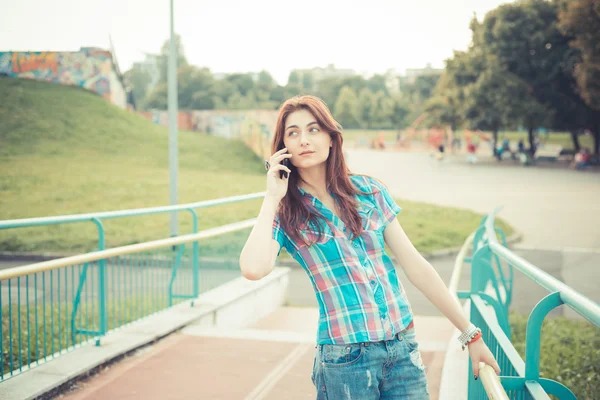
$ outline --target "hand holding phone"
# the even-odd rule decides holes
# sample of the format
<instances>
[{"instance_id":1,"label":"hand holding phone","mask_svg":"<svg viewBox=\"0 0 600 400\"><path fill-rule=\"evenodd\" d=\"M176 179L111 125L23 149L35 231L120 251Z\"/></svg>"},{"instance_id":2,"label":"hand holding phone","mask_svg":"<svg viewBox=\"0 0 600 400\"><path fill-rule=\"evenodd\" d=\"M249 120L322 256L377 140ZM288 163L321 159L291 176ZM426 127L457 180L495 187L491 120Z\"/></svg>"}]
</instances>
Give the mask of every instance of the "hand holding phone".
<instances>
[{"instance_id":1,"label":"hand holding phone","mask_svg":"<svg viewBox=\"0 0 600 400\"><path fill-rule=\"evenodd\" d=\"M290 162L288 158L284 158L281 162L281 164L289 168L290 164ZM286 177L287 179L288 175L287 171L282 171L284 170L280 171L280 178Z\"/></svg>"}]
</instances>

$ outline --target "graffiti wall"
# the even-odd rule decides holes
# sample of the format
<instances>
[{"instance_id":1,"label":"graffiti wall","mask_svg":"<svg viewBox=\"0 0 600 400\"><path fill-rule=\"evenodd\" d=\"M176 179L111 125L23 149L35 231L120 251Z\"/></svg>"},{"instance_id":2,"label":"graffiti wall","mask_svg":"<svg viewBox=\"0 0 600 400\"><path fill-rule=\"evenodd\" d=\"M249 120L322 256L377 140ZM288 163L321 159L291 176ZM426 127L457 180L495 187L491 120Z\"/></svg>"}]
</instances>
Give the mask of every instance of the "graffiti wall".
<instances>
[{"instance_id":1,"label":"graffiti wall","mask_svg":"<svg viewBox=\"0 0 600 400\"><path fill-rule=\"evenodd\" d=\"M265 159L270 156L271 144L277 117L277 111L271 110L204 110L200 111L180 112L178 116L178 129L196 131L230 139L240 139L258 156ZM150 111L139 113L159 125L168 126L168 111Z\"/></svg>"},{"instance_id":2,"label":"graffiti wall","mask_svg":"<svg viewBox=\"0 0 600 400\"><path fill-rule=\"evenodd\" d=\"M113 62L111 52L95 48L82 48L77 52L0 52L0 75L7 75L11 77L45 81L65 85L78 86L92 91L122 108L127 107L127 98L125 89L118 70Z\"/></svg>"}]
</instances>

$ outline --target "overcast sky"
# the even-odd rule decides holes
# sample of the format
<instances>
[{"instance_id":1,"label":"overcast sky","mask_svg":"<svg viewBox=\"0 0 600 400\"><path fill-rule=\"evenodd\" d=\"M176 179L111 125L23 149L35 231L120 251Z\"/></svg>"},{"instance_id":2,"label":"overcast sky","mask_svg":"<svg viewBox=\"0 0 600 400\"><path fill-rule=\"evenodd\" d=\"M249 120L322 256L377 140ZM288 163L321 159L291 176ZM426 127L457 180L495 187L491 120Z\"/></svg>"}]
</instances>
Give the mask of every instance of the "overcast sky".
<instances>
[{"instance_id":1,"label":"overcast sky","mask_svg":"<svg viewBox=\"0 0 600 400\"><path fill-rule=\"evenodd\" d=\"M490 10L507 1L503 0L372 0L359 2L350 0L309 0L297 1L275 0L175 0L175 30L182 35L185 54L191 64L208 67L214 72L256 72L266 68L280 84L286 84L290 69L334 65L340 68L349 68L365 74L382 73L392 67L402 74L408 68L420 68L430 63L435 67L443 67L445 59L452 56L452 50L465 50L471 39L469 22L475 12L480 20ZM144 52L157 53L169 34L169 0L0 0L0 51L74 51L82 47L109 47L109 34L112 38L121 71L126 71L133 63L144 58Z\"/></svg>"}]
</instances>

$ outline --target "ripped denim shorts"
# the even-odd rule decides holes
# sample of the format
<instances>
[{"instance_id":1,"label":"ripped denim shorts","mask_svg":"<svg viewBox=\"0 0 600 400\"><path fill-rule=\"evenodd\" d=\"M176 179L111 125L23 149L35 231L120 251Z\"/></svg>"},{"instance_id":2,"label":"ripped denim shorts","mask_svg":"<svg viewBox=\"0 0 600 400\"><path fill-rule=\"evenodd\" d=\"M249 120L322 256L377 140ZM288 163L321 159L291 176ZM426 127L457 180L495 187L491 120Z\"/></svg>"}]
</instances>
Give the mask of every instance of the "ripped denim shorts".
<instances>
[{"instance_id":1,"label":"ripped denim shorts","mask_svg":"<svg viewBox=\"0 0 600 400\"><path fill-rule=\"evenodd\" d=\"M312 380L317 390L317 400L328 399L332 400L347 399L373 400L378 399L429 399L429 395L424 365L418 347L415 329L411 328L397 334L394 339L376 342L356 343L345 345L329 344L317 345L312 376Z\"/></svg>"}]
</instances>

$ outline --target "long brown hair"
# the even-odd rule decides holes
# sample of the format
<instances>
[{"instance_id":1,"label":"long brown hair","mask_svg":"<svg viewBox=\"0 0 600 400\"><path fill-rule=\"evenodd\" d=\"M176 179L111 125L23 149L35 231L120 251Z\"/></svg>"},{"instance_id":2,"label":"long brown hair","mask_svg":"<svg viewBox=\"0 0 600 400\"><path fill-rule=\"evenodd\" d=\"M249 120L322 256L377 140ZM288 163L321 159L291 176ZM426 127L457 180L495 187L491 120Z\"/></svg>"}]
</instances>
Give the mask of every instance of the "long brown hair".
<instances>
[{"instance_id":1,"label":"long brown hair","mask_svg":"<svg viewBox=\"0 0 600 400\"><path fill-rule=\"evenodd\" d=\"M291 98L284 102L280 108L275 130L272 146L272 154L284 147L284 135L286 118L293 112L299 110L307 110L315 117L320 127L330 135L332 143L329 156L326 162L326 180L327 190L334 195L338 206L340 217L346 226L352 233L354 239L362 233L362 221L357 209L357 202L353 195L364 194L356 188L349 179L350 172L345 162L342 149L343 139L341 125L334 119L325 103L317 97L306 95ZM302 226L313 226L317 228L320 236L323 232L324 217L315 209L302 202L302 195L298 188L300 178L297 170L290 162L289 167L291 171L289 178L287 194L280 203L279 214L282 227L295 242L302 241L309 245L299 232Z\"/></svg>"}]
</instances>

